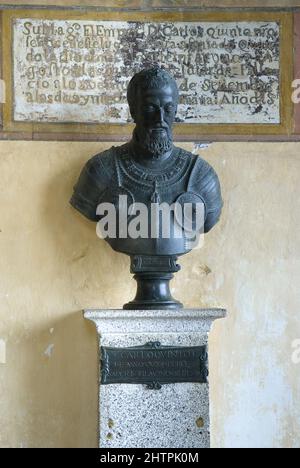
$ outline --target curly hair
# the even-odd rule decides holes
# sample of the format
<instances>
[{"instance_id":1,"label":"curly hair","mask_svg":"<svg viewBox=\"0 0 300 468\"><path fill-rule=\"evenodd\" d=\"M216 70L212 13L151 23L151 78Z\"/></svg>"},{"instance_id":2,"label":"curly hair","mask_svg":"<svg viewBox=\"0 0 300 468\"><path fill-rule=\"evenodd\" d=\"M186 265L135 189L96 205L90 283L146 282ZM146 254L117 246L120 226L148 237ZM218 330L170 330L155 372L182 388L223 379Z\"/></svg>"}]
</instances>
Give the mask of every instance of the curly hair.
<instances>
[{"instance_id":1,"label":"curly hair","mask_svg":"<svg viewBox=\"0 0 300 468\"><path fill-rule=\"evenodd\" d=\"M131 114L134 115L134 110L137 100L137 94L139 89L145 90L148 89L156 89L165 86L171 86L174 92L176 104L178 104L179 97L179 93L177 84L174 78L164 69L158 66L156 66L149 69L145 69L134 75L129 84L127 90L127 98L129 105Z\"/></svg>"}]
</instances>

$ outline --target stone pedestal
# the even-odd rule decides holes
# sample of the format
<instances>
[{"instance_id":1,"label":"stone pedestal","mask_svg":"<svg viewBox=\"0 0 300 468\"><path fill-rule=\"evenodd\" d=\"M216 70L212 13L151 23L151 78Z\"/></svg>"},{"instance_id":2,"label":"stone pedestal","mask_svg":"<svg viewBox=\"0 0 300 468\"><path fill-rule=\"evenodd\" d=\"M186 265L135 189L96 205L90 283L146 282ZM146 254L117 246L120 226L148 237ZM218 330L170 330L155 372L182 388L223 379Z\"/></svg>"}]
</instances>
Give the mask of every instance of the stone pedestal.
<instances>
[{"instance_id":1,"label":"stone pedestal","mask_svg":"<svg viewBox=\"0 0 300 468\"><path fill-rule=\"evenodd\" d=\"M103 385L100 378L99 389L100 434L99 447L104 448L210 448L209 391L209 384L193 382L174 383L163 385L159 390L152 390L141 384L121 383ZM84 317L94 322L97 328L99 339L100 360L102 347L124 348L142 346L150 342L159 342L162 346L183 347L207 346L208 335L213 321L226 316L225 309L211 309L187 310L180 310L88 310L84 312Z\"/></svg>"}]
</instances>

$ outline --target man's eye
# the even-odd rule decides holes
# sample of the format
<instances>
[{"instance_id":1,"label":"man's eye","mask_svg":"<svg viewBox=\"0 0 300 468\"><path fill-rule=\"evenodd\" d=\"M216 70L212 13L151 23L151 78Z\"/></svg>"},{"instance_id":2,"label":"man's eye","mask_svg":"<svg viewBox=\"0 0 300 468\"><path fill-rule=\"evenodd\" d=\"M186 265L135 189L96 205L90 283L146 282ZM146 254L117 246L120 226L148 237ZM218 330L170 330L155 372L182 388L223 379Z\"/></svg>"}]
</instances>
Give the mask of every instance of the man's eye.
<instances>
[{"instance_id":1,"label":"man's eye","mask_svg":"<svg viewBox=\"0 0 300 468\"><path fill-rule=\"evenodd\" d=\"M170 113L174 112L174 106L172 105L168 105L165 109L166 112Z\"/></svg>"},{"instance_id":2,"label":"man's eye","mask_svg":"<svg viewBox=\"0 0 300 468\"><path fill-rule=\"evenodd\" d=\"M155 110L154 106L148 106L144 108L145 112L154 112Z\"/></svg>"}]
</instances>

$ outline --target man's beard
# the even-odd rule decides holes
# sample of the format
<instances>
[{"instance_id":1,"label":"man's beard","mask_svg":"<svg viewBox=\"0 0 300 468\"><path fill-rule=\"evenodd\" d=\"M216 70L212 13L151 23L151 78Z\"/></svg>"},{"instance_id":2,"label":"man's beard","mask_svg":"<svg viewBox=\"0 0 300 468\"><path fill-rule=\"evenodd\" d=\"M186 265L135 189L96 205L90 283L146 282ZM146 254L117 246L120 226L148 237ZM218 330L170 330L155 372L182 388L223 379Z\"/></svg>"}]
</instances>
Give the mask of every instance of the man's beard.
<instances>
[{"instance_id":1,"label":"man's beard","mask_svg":"<svg viewBox=\"0 0 300 468\"><path fill-rule=\"evenodd\" d=\"M165 132L156 132L151 129L143 132L142 136L138 131L138 137L139 145L146 149L150 154L153 159L159 159L163 155L168 152L173 148L173 140L172 135L169 130L170 129L165 129Z\"/></svg>"}]
</instances>

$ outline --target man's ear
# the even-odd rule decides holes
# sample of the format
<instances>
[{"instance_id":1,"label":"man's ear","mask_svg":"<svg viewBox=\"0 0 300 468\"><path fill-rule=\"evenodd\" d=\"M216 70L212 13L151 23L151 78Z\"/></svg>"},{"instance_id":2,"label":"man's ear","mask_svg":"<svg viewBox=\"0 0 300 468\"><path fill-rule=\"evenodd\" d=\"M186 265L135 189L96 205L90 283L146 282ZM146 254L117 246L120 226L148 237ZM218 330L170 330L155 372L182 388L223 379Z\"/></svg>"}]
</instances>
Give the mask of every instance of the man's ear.
<instances>
[{"instance_id":1,"label":"man's ear","mask_svg":"<svg viewBox=\"0 0 300 468\"><path fill-rule=\"evenodd\" d=\"M177 105L175 110L173 122L177 121L176 120L176 117L178 109L178 105Z\"/></svg>"}]
</instances>

